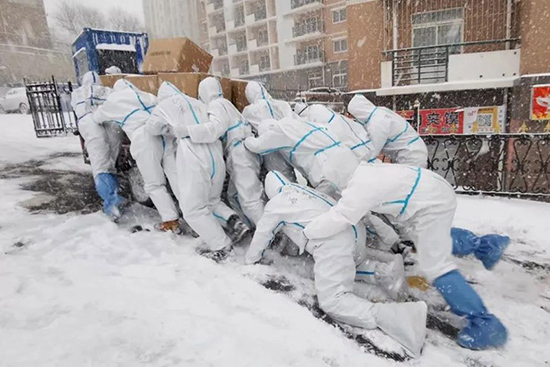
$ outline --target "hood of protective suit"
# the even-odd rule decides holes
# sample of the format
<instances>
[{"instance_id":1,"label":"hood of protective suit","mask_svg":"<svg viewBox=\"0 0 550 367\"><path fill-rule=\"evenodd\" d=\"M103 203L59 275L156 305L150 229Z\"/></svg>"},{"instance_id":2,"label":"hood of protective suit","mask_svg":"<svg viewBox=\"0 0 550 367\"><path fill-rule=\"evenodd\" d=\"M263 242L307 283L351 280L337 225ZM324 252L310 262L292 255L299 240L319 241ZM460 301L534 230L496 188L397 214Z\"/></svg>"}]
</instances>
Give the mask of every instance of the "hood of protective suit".
<instances>
[{"instance_id":1,"label":"hood of protective suit","mask_svg":"<svg viewBox=\"0 0 550 367\"><path fill-rule=\"evenodd\" d=\"M290 184L290 182L284 175L277 171L271 171L266 175L265 184L265 190L266 194L270 200L278 194L279 194L284 186Z\"/></svg>"},{"instance_id":2,"label":"hood of protective suit","mask_svg":"<svg viewBox=\"0 0 550 367\"><path fill-rule=\"evenodd\" d=\"M111 66L105 70L105 73L106 75L121 74L121 69L116 66Z\"/></svg>"},{"instance_id":3,"label":"hood of protective suit","mask_svg":"<svg viewBox=\"0 0 550 367\"><path fill-rule=\"evenodd\" d=\"M135 88L135 86L130 82L124 79L120 79L114 84L113 89L113 91L120 91L131 88Z\"/></svg>"},{"instance_id":4,"label":"hood of protective suit","mask_svg":"<svg viewBox=\"0 0 550 367\"><path fill-rule=\"evenodd\" d=\"M246 97L250 104L252 104L262 99L271 100L272 98L263 85L257 82L252 81L247 84L245 91Z\"/></svg>"},{"instance_id":5,"label":"hood of protective suit","mask_svg":"<svg viewBox=\"0 0 550 367\"><path fill-rule=\"evenodd\" d=\"M310 106L307 112L307 116L309 120L318 124L322 124L322 125L330 123L335 117L335 113L329 109L322 105L318 104L313 104L315 105Z\"/></svg>"},{"instance_id":6,"label":"hood of protective suit","mask_svg":"<svg viewBox=\"0 0 550 367\"><path fill-rule=\"evenodd\" d=\"M85 73L83 77L82 78L82 86L101 85L101 81L97 72L93 71L88 71L90 72Z\"/></svg>"},{"instance_id":7,"label":"hood of protective suit","mask_svg":"<svg viewBox=\"0 0 550 367\"><path fill-rule=\"evenodd\" d=\"M351 100L348 106L348 112L356 118L360 120L368 118L376 108L374 104L361 94L356 94Z\"/></svg>"},{"instance_id":8,"label":"hood of protective suit","mask_svg":"<svg viewBox=\"0 0 550 367\"><path fill-rule=\"evenodd\" d=\"M199 100L204 103L208 104L218 98L223 98L223 91L220 83L215 77L209 77L200 82L198 90Z\"/></svg>"},{"instance_id":9,"label":"hood of protective suit","mask_svg":"<svg viewBox=\"0 0 550 367\"><path fill-rule=\"evenodd\" d=\"M169 82L164 81L161 85L158 91L157 96L159 100L159 102L167 99L173 96L178 94L182 94L182 93L176 86Z\"/></svg>"},{"instance_id":10,"label":"hood of protective suit","mask_svg":"<svg viewBox=\"0 0 550 367\"><path fill-rule=\"evenodd\" d=\"M298 116L302 117L306 117L310 106L308 104L301 102L297 102L294 107L294 111Z\"/></svg>"}]
</instances>

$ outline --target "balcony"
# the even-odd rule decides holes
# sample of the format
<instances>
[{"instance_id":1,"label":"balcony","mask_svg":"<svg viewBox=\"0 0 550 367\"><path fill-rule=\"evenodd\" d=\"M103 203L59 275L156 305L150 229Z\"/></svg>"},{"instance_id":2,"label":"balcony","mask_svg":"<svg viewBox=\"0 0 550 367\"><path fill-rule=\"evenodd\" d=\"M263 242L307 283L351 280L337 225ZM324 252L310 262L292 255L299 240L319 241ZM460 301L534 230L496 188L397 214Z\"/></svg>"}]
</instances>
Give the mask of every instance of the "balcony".
<instances>
[{"instance_id":1,"label":"balcony","mask_svg":"<svg viewBox=\"0 0 550 367\"><path fill-rule=\"evenodd\" d=\"M301 52L299 50L294 57L294 64L297 66L309 64L320 63L324 62L324 51L317 49L318 50L313 50Z\"/></svg>"},{"instance_id":2,"label":"balcony","mask_svg":"<svg viewBox=\"0 0 550 367\"><path fill-rule=\"evenodd\" d=\"M208 13L209 13L223 9L223 0L211 0L207 5L206 9Z\"/></svg>"},{"instance_id":3,"label":"balcony","mask_svg":"<svg viewBox=\"0 0 550 367\"><path fill-rule=\"evenodd\" d=\"M258 10L253 13L246 16L246 23L248 24L252 24L258 22L267 18L267 13L265 8Z\"/></svg>"},{"instance_id":4,"label":"balcony","mask_svg":"<svg viewBox=\"0 0 550 367\"><path fill-rule=\"evenodd\" d=\"M296 38L301 37L306 35L321 34L324 32L324 24L322 20L318 19L317 20L297 25L293 27L293 37Z\"/></svg>"},{"instance_id":5,"label":"balcony","mask_svg":"<svg viewBox=\"0 0 550 367\"><path fill-rule=\"evenodd\" d=\"M453 44L408 48L385 51L384 54L390 61L382 62L382 88L424 84L433 84L450 82L483 81L513 78L519 75L520 49L504 49L504 44L520 41L518 38L508 40L499 40L468 42ZM502 49L498 50L498 44ZM485 49L492 51L481 51Z\"/></svg>"},{"instance_id":6,"label":"balcony","mask_svg":"<svg viewBox=\"0 0 550 367\"><path fill-rule=\"evenodd\" d=\"M314 4L318 4L322 5L324 1L320 0L291 0L291 10L294 10L307 5Z\"/></svg>"},{"instance_id":7,"label":"balcony","mask_svg":"<svg viewBox=\"0 0 550 367\"><path fill-rule=\"evenodd\" d=\"M218 26L212 26L209 28L209 32L210 36L218 34L225 32L225 24Z\"/></svg>"}]
</instances>

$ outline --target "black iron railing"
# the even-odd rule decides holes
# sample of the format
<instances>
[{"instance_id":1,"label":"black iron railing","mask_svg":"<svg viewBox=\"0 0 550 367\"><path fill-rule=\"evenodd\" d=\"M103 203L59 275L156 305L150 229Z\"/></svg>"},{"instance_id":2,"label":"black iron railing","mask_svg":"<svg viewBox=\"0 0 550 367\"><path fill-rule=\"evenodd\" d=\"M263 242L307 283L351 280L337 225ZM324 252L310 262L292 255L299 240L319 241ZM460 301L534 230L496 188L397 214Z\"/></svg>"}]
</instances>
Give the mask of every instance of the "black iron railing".
<instances>
[{"instance_id":1,"label":"black iron railing","mask_svg":"<svg viewBox=\"0 0 550 367\"><path fill-rule=\"evenodd\" d=\"M322 20L318 19L318 20L307 22L300 24L297 25L293 27L293 37L295 38L303 36L309 34L317 33L321 33L324 32L324 24Z\"/></svg>"},{"instance_id":2,"label":"black iron railing","mask_svg":"<svg viewBox=\"0 0 550 367\"><path fill-rule=\"evenodd\" d=\"M385 51L382 53L389 57L392 62L392 85L396 86L427 83L438 83L448 81L449 65L449 59L450 55L455 54L466 53L465 48L472 49L472 52L477 52L476 48L488 47L488 45L511 44L517 43L520 39L515 37L514 39L492 40L457 43L433 46L405 48Z\"/></svg>"},{"instance_id":3,"label":"black iron railing","mask_svg":"<svg viewBox=\"0 0 550 367\"><path fill-rule=\"evenodd\" d=\"M439 174L454 186L457 191L463 193L500 195L509 196L527 196L544 198L550 200L550 134L496 134L492 135L421 135L429 150L428 168Z\"/></svg>"},{"instance_id":4,"label":"black iron railing","mask_svg":"<svg viewBox=\"0 0 550 367\"><path fill-rule=\"evenodd\" d=\"M51 81L41 82L30 82L25 80L26 91L29 102L29 106L33 121L34 127L37 137L49 137L63 135L77 130L77 123L75 115L70 104L71 100L72 86L70 82L66 84L58 83L53 76Z\"/></svg>"},{"instance_id":5,"label":"black iron railing","mask_svg":"<svg viewBox=\"0 0 550 367\"><path fill-rule=\"evenodd\" d=\"M299 51L295 56L294 54L294 59L295 65L301 65L315 63L324 61L324 51L319 49L318 50L312 51L305 51L301 52Z\"/></svg>"}]
</instances>

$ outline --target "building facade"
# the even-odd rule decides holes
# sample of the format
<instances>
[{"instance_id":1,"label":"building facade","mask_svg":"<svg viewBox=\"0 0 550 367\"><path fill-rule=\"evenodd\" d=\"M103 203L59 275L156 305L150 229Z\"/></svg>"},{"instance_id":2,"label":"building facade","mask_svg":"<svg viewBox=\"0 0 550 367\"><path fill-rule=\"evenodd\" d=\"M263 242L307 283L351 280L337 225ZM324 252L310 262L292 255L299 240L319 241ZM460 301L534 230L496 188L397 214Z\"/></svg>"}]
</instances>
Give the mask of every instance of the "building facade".
<instances>
[{"instance_id":1,"label":"building facade","mask_svg":"<svg viewBox=\"0 0 550 367\"><path fill-rule=\"evenodd\" d=\"M26 0L22 1L0 0L0 85L21 85L23 78L40 80L54 76L65 79L75 75L71 64L69 47L66 51L52 50L52 43L46 17L43 0Z\"/></svg>"},{"instance_id":2,"label":"building facade","mask_svg":"<svg viewBox=\"0 0 550 367\"><path fill-rule=\"evenodd\" d=\"M347 90L348 81L347 76L347 16L346 1L338 0L199 0L200 9L201 44L214 55L213 73L234 78L253 79L261 81L269 85L272 92L281 96L290 97L300 90L325 86Z\"/></svg>"},{"instance_id":3,"label":"building facade","mask_svg":"<svg viewBox=\"0 0 550 367\"><path fill-rule=\"evenodd\" d=\"M436 0L403 1L399 0L348 0L348 36L351 40L349 51L349 90L359 90L378 103L399 111L410 110L416 105L424 109L436 109L455 108L468 111L468 108L488 106L501 107L505 112L504 125L500 131L513 132L537 132L550 131L550 124L531 120L532 92L533 86L550 84L550 65L547 61L550 53L550 2L543 0Z\"/></svg>"},{"instance_id":4,"label":"building facade","mask_svg":"<svg viewBox=\"0 0 550 367\"><path fill-rule=\"evenodd\" d=\"M199 9L199 4L197 0L142 0L144 15L148 33L151 38L172 38L185 36L197 43L200 41L199 34L199 19L197 16Z\"/></svg>"}]
</instances>

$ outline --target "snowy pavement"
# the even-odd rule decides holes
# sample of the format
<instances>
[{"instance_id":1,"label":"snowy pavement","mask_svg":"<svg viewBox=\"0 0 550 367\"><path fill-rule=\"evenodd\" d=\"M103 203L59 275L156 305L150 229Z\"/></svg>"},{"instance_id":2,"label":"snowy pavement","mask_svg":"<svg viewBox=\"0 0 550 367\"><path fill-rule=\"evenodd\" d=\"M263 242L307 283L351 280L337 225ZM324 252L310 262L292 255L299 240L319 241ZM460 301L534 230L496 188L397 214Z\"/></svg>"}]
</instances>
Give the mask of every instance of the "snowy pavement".
<instances>
[{"instance_id":1,"label":"snowy pavement","mask_svg":"<svg viewBox=\"0 0 550 367\"><path fill-rule=\"evenodd\" d=\"M481 233L494 232L509 235L512 239L504 261L490 273L473 259L457 259L460 268L485 300L487 305L510 329L510 341L503 349L476 353L462 349L438 332L430 330L423 358L397 363L366 353L353 341L346 339L339 330L317 319L289 296L271 291L258 284L257 278L272 271L266 266L242 266L237 261L221 266L197 255L194 250L199 240L152 232L130 233L129 228L135 222L150 228L158 219L152 210L136 205L131 208L132 215L119 227L98 212L93 212L94 201L85 210L63 214L49 210L29 211L29 202L43 201L41 189L30 185L46 173L54 175L57 185L65 177L81 178L91 170L81 162L79 140L75 137L36 139L29 116L0 115L0 285L0 367L45 366L240 366L449 366L548 366L550 362L550 239L546 232L550 218L550 204L495 198L460 197L455 225ZM40 169L19 175L14 167L28 165L30 160L40 161ZM432 290L417 296L441 305L441 298Z\"/></svg>"}]
</instances>

